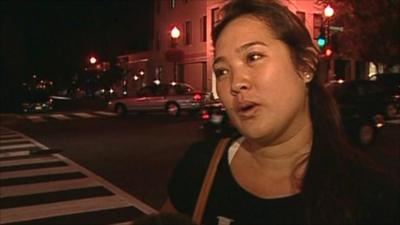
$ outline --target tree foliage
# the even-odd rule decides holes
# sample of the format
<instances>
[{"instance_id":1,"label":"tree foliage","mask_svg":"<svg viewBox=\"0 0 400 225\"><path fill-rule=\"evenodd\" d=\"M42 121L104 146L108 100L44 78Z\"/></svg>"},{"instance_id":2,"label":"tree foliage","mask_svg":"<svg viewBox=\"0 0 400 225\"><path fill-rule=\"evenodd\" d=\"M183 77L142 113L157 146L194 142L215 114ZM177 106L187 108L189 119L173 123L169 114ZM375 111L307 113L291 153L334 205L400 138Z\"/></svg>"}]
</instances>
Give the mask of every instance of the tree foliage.
<instances>
[{"instance_id":1,"label":"tree foliage","mask_svg":"<svg viewBox=\"0 0 400 225\"><path fill-rule=\"evenodd\" d=\"M383 64L389 66L400 64L400 0L317 0L317 4L325 5L329 4L335 9L335 13L332 19L332 25L343 27L344 31L332 34L336 44L336 52L344 56Z\"/></svg>"}]
</instances>

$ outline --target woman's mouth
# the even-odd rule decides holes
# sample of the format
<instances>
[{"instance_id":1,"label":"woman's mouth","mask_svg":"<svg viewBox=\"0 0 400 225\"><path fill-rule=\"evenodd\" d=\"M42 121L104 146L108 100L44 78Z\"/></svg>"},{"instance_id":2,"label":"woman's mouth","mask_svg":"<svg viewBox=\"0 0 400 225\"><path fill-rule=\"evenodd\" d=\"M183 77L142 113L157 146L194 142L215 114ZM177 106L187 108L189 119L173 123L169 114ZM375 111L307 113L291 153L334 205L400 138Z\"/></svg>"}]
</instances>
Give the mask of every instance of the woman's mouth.
<instances>
[{"instance_id":1,"label":"woman's mouth","mask_svg":"<svg viewBox=\"0 0 400 225\"><path fill-rule=\"evenodd\" d=\"M243 103L239 103L236 108L236 111L240 118L247 119L255 116L256 113L258 108L258 104L251 102L241 102Z\"/></svg>"}]
</instances>

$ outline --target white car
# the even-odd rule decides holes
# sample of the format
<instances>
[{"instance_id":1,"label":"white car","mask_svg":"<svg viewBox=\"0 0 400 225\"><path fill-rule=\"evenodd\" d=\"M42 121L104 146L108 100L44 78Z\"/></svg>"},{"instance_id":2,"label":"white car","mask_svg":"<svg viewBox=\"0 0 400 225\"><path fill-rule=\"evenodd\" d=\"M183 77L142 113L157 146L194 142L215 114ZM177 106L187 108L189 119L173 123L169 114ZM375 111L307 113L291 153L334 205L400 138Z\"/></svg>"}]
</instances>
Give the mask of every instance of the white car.
<instances>
[{"instance_id":1,"label":"white car","mask_svg":"<svg viewBox=\"0 0 400 225\"><path fill-rule=\"evenodd\" d=\"M108 108L120 115L124 115L128 112L142 112L165 111L168 115L175 116L179 116L182 111L197 112L210 97L210 93L205 93L194 91L193 87L188 84L182 83L159 84L155 84L148 85L140 89L137 93L135 97L125 97L112 100L108 103Z\"/></svg>"}]
</instances>

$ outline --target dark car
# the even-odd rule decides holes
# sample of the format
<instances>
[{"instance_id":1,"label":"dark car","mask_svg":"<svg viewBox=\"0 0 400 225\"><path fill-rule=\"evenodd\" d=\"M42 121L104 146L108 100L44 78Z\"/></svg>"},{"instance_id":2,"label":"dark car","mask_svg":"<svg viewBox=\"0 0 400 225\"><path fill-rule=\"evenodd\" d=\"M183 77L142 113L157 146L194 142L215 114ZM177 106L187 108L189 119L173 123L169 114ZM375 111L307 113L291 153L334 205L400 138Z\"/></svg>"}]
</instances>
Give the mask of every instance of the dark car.
<instances>
[{"instance_id":1,"label":"dark car","mask_svg":"<svg viewBox=\"0 0 400 225\"><path fill-rule=\"evenodd\" d=\"M368 116L374 116L378 114L383 116L387 119L394 118L398 116L400 107L400 99L384 85L378 81L364 80L352 80L354 81L333 82L327 85L328 90L332 93L336 100L342 108L356 108L358 112Z\"/></svg>"},{"instance_id":2,"label":"dark car","mask_svg":"<svg viewBox=\"0 0 400 225\"><path fill-rule=\"evenodd\" d=\"M46 91L38 90L32 90L25 93L24 92L20 105L21 112L25 113L40 112L48 112L53 110L53 100L50 96Z\"/></svg>"},{"instance_id":3,"label":"dark car","mask_svg":"<svg viewBox=\"0 0 400 225\"><path fill-rule=\"evenodd\" d=\"M370 75L370 80L375 81L379 83L387 89L385 90L391 93L391 94L397 96L399 99L400 97L400 73L381 73L379 74L375 74L371 76Z\"/></svg>"},{"instance_id":4,"label":"dark car","mask_svg":"<svg viewBox=\"0 0 400 225\"><path fill-rule=\"evenodd\" d=\"M148 112L163 111L172 116L179 116L182 111L193 112L197 112L209 98L209 93L204 93L199 91L195 91L193 87L188 84L182 83L176 83L162 84L154 83L140 89L134 97L127 97L111 100L108 104L109 109L116 112L119 115L123 115L128 112Z\"/></svg>"},{"instance_id":5,"label":"dark car","mask_svg":"<svg viewBox=\"0 0 400 225\"><path fill-rule=\"evenodd\" d=\"M237 130L234 126L228 116L225 108L222 103L218 99L204 105L200 112L200 115L203 122L201 128L206 136L211 136L226 137L231 136L239 132Z\"/></svg>"},{"instance_id":6,"label":"dark car","mask_svg":"<svg viewBox=\"0 0 400 225\"><path fill-rule=\"evenodd\" d=\"M398 117L398 115L400 104L400 99L396 98L382 83L376 81L364 80L354 80L352 81L339 81L333 82L327 85L327 88L335 98L339 107L343 121L344 126L351 139L360 144L365 145L371 144L375 138L376 134L380 128L384 126L385 120L389 120Z\"/></svg>"}]
</instances>

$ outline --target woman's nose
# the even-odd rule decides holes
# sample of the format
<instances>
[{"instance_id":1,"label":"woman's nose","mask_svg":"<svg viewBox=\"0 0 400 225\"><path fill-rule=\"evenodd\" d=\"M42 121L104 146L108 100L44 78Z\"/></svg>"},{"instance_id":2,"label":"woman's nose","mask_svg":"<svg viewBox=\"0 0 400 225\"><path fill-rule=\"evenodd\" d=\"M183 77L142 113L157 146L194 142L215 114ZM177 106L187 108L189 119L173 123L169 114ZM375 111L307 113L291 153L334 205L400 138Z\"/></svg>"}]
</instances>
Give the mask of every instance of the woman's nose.
<instances>
[{"instance_id":1,"label":"woman's nose","mask_svg":"<svg viewBox=\"0 0 400 225\"><path fill-rule=\"evenodd\" d=\"M241 92L246 91L250 88L250 82L249 84L248 80L242 78L239 80L240 79L235 79L232 81L231 88L231 92L234 96L235 95Z\"/></svg>"}]
</instances>

